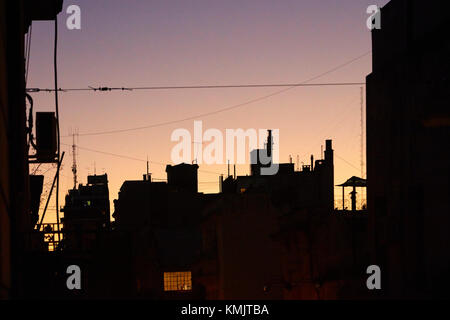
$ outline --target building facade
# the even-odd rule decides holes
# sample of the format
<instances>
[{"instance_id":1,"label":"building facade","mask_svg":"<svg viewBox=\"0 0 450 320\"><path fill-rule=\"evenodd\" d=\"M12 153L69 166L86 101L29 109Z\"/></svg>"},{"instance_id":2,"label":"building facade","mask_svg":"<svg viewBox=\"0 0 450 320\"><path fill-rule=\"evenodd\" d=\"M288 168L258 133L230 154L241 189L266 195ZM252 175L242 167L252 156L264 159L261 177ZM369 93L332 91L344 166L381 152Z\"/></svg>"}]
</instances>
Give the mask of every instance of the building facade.
<instances>
[{"instance_id":1,"label":"building facade","mask_svg":"<svg viewBox=\"0 0 450 320\"><path fill-rule=\"evenodd\" d=\"M65 218L61 218L63 225L62 232L64 236L63 242L65 250L74 251L89 251L94 248L99 237L110 229L110 209L108 179L107 174L99 175L88 176L87 186L80 184L78 188L70 190L65 199L65 205L62 210Z\"/></svg>"},{"instance_id":2,"label":"building facade","mask_svg":"<svg viewBox=\"0 0 450 320\"><path fill-rule=\"evenodd\" d=\"M144 179L139 181L125 181L120 190L118 199L114 201L115 209L113 216L115 219L113 232L126 240L128 251L132 253L128 262L133 273L131 281L133 296L157 299L187 299L198 298L199 292L192 274L192 266L199 252L201 243L201 234L199 228L201 210L210 197L197 192L197 175L198 165L182 164L174 166L168 165L166 169L168 182L154 182L149 175L144 175Z\"/></svg>"},{"instance_id":3,"label":"building facade","mask_svg":"<svg viewBox=\"0 0 450 320\"><path fill-rule=\"evenodd\" d=\"M394 0L381 9L381 29L372 31L373 62L371 74L367 76L367 166L370 248L372 253L371 262L380 266L382 273L382 297L449 297L450 273L450 197L450 151L448 147L450 138L450 37L450 22L448 13L434 1Z\"/></svg>"},{"instance_id":4,"label":"building facade","mask_svg":"<svg viewBox=\"0 0 450 320\"><path fill-rule=\"evenodd\" d=\"M277 174L269 176L261 175L259 171L262 166L257 163L251 164L251 176L228 177L223 181L222 190L204 209L202 223L202 249L200 258L195 267L194 275L204 289L206 299L337 299L345 297L358 297L365 286L361 271L367 260L366 239L367 214L359 212L339 212L334 210L334 170L332 141L327 139L324 159L315 160L311 157L311 165L304 165L300 171L295 171L293 163L280 164ZM270 131L266 149L271 147Z\"/></svg>"},{"instance_id":5,"label":"building facade","mask_svg":"<svg viewBox=\"0 0 450 320\"><path fill-rule=\"evenodd\" d=\"M27 114L25 100L25 80L24 37L27 32L31 22L35 20L53 20L62 8L62 0L51 0L36 2L22 0L12 1L0 0L0 7L0 298L21 297L26 297L29 284L25 279L28 269L28 260L31 244L30 237L34 226L31 208L30 182L28 164L27 123Z\"/></svg>"}]
</instances>

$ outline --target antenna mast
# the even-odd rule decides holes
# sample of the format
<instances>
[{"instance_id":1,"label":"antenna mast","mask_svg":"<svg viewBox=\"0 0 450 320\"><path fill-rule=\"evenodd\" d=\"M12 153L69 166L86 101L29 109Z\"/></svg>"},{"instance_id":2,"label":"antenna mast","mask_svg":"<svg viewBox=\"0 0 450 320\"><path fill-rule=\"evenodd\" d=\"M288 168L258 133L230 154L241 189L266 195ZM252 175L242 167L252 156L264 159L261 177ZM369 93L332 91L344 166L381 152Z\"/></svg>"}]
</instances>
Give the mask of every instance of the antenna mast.
<instances>
[{"instance_id":1,"label":"antenna mast","mask_svg":"<svg viewBox=\"0 0 450 320\"><path fill-rule=\"evenodd\" d=\"M360 122L361 128L361 137L360 154L361 160L360 158L361 174L361 178L364 178L364 124L363 120L364 116L364 98L363 87L360 87L361 99L361 112L360 110L361 116Z\"/></svg>"},{"instance_id":2,"label":"antenna mast","mask_svg":"<svg viewBox=\"0 0 450 320\"><path fill-rule=\"evenodd\" d=\"M77 183L77 172L76 153L76 149L75 138L76 134L78 137L78 133L74 133L72 134L73 138L72 151L73 157L73 161L72 168L73 178L74 184L73 189L76 189Z\"/></svg>"}]
</instances>

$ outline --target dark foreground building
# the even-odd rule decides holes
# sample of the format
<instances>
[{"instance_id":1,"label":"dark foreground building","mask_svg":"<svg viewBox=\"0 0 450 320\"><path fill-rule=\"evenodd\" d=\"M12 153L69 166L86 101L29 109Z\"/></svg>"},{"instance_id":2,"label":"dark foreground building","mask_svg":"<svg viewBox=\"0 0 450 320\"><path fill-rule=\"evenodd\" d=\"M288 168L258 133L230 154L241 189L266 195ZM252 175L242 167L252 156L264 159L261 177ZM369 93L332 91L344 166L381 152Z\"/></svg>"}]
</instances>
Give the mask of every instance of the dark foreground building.
<instances>
[{"instance_id":1,"label":"dark foreground building","mask_svg":"<svg viewBox=\"0 0 450 320\"><path fill-rule=\"evenodd\" d=\"M61 219L63 223L63 228L62 232L64 236L63 242L64 250L75 251L90 251L96 244L96 242L101 233L106 233L110 227L110 211L108 181L107 174L101 175L88 176L88 181L87 185L80 184L78 188L70 190L65 199L65 205L62 211L65 217Z\"/></svg>"},{"instance_id":2,"label":"dark foreground building","mask_svg":"<svg viewBox=\"0 0 450 320\"><path fill-rule=\"evenodd\" d=\"M25 88L24 38L32 20L53 20L62 8L62 0L32 1L18 0L12 1L0 0L0 299L15 297L27 297L34 283L27 281L37 277L29 267L33 243L31 239L36 218L35 214L31 213L33 206L31 201L37 197L31 195L31 185L28 166L27 119ZM24 278L30 275L30 279Z\"/></svg>"},{"instance_id":3,"label":"dark foreground building","mask_svg":"<svg viewBox=\"0 0 450 320\"><path fill-rule=\"evenodd\" d=\"M116 256L130 254L126 259L132 273L130 286L130 296L157 299L184 299L201 298L202 296L192 276L192 265L200 249L201 243L201 234L199 226L202 208L211 196L197 192L197 176L198 164L182 164L174 166L168 165L166 169L168 182L152 182L150 175L144 175L144 179L139 181L125 181L120 190L118 199L114 201L115 209L113 216L115 220L113 233L123 240L123 251L116 251Z\"/></svg>"},{"instance_id":4,"label":"dark foreground building","mask_svg":"<svg viewBox=\"0 0 450 320\"><path fill-rule=\"evenodd\" d=\"M206 299L276 299L324 299L357 298L365 288L365 280L361 271L367 262L366 237L367 214L357 211L351 212L335 211L333 207L334 171L332 141L326 140L325 159L311 160L311 165L304 165L300 171L295 171L292 163L279 164L278 174L263 176L259 171L261 167L258 163L251 164L251 176L228 177L223 183L222 192L204 208L202 215L202 248L201 255L196 263L194 275L204 288ZM271 148L270 130L266 148Z\"/></svg>"},{"instance_id":5,"label":"dark foreground building","mask_svg":"<svg viewBox=\"0 0 450 320\"><path fill-rule=\"evenodd\" d=\"M387 298L449 297L450 275L450 151L450 14L442 6L444 1L393 0L381 10L381 29L372 32L373 58L373 71L367 78L367 156L368 206L370 218L370 245L372 263L380 266L382 274L382 289L379 294Z\"/></svg>"}]
</instances>

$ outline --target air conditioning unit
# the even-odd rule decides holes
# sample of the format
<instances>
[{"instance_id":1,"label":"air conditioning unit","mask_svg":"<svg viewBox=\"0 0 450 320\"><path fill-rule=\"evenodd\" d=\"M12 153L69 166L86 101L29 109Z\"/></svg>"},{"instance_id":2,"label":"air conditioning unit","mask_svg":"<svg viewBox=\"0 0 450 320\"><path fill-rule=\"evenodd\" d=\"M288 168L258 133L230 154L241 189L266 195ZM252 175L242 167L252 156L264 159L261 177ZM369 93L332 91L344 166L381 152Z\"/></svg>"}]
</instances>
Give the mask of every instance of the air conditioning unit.
<instances>
[{"instance_id":1,"label":"air conditioning unit","mask_svg":"<svg viewBox=\"0 0 450 320\"><path fill-rule=\"evenodd\" d=\"M56 157L57 145L56 120L54 112L36 112L36 147L37 151L36 156L38 162L54 162Z\"/></svg>"}]
</instances>

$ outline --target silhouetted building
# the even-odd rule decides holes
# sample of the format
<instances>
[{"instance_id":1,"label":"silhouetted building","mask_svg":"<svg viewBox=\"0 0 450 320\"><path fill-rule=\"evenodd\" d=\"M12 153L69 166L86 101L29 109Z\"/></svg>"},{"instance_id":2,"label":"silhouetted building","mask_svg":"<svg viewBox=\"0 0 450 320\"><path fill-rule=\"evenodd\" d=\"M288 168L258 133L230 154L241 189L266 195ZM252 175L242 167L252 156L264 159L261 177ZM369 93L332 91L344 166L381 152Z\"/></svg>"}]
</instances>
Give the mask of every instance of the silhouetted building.
<instances>
[{"instance_id":1,"label":"silhouetted building","mask_svg":"<svg viewBox=\"0 0 450 320\"><path fill-rule=\"evenodd\" d=\"M166 169L168 184L169 186L178 190L183 190L195 193L198 192L198 183L197 179L198 175L197 173L198 169L198 165L196 164L191 165L183 163L174 166L170 165L166 165Z\"/></svg>"},{"instance_id":2,"label":"silhouetted building","mask_svg":"<svg viewBox=\"0 0 450 320\"><path fill-rule=\"evenodd\" d=\"M280 253L282 261L282 276L279 281L269 284L269 289L279 287L283 289L283 298L288 300L335 299L359 299L367 297L366 276L364 271L367 267L368 258L367 243L367 214L349 212L344 214L340 211L331 211L318 208L300 208L290 207L283 210L279 217L279 231L274 235L274 239L279 242L282 248Z\"/></svg>"},{"instance_id":3,"label":"silhouetted building","mask_svg":"<svg viewBox=\"0 0 450 320\"><path fill-rule=\"evenodd\" d=\"M197 173L198 165L181 164L174 166L167 166L168 183L164 182L153 182L145 177L140 181L125 181L120 190L118 199L114 201L115 211L113 215L115 219L114 230L122 235L129 247L129 251L133 253L129 261L133 274L133 294L144 297L162 299L191 299L197 297L197 292L192 274L192 265L200 249L201 243L201 234L199 228L200 216L202 209L209 196L197 192Z\"/></svg>"},{"instance_id":4,"label":"silhouetted building","mask_svg":"<svg viewBox=\"0 0 450 320\"><path fill-rule=\"evenodd\" d=\"M99 175L88 176L88 181L87 185L79 184L78 188L70 190L66 197L65 205L62 211L65 217L60 220L63 222L64 246L64 250L83 251L87 251L92 250L95 245L100 233L109 230L110 226L110 213L109 194L107 174Z\"/></svg>"},{"instance_id":5,"label":"silhouetted building","mask_svg":"<svg viewBox=\"0 0 450 320\"><path fill-rule=\"evenodd\" d=\"M393 0L381 9L381 29L372 31L373 72L367 76L367 144L368 208L370 219L370 247L372 254L371 262L381 267L382 275L382 290L378 293L385 297L449 297L450 275L450 165L450 110L449 106L450 96L450 16L438 1Z\"/></svg>"},{"instance_id":6,"label":"silhouetted building","mask_svg":"<svg viewBox=\"0 0 450 320\"><path fill-rule=\"evenodd\" d=\"M31 214L31 198L36 198L31 195L30 188L28 163L27 118L25 100L25 83L24 38L32 20L53 20L62 8L62 0L56 1L32 1L18 0L12 1L0 0L0 149L0 265L0 299L15 297L27 297L34 286L38 286L38 276L34 273L40 267L30 260L30 253L34 242L30 240L36 218L35 213ZM30 270L30 265L36 265L36 269Z\"/></svg>"},{"instance_id":7,"label":"silhouetted building","mask_svg":"<svg viewBox=\"0 0 450 320\"><path fill-rule=\"evenodd\" d=\"M314 208L321 207L326 208L331 211L334 207L334 159L332 145L332 140L326 140L325 159L314 161L311 155L311 165L304 165L301 171L294 171L294 163L284 163L278 164L278 170L276 174L272 175L260 175L261 166L256 164L251 164L251 169L252 175L248 176L238 176L236 179L231 176L227 177L223 182L221 189L225 193L237 193L266 192L271 194L275 202L283 202L286 198L291 202L295 202L296 206L303 207L309 206ZM263 154L272 154L267 149ZM255 152L260 150L254 150L250 153L255 155ZM268 142L266 148L272 145ZM271 141L269 132L268 141Z\"/></svg>"},{"instance_id":8,"label":"silhouetted building","mask_svg":"<svg viewBox=\"0 0 450 320\"><path fill-rule=\"evenodd\" d=\"M194 269L194 275L205 289L206 299L315 299L330 298L334 299L345 296L356 297L356 292L364 283L358 268L367 258L365 235L366 216L362 215L357 217L338 215L334 212L334 173L332 141L326 140L325 159L314 161L311 156L311 165L303 167L301 171L295 171L293 163L279 164L279 171L274 175L261 175L258 171L262 168L257 163L251 165L252 176L227 177L223 183L222 188L223 192L207 205L203 211L202 230L202 253ZM266 149L271 146L270 132Z\"/></svg>"},{"instance_id":9,"label":"silhouetted building","mask_svg":"<svg viewBox=\"0 0 450 320\"><path fill-rule=\"evenodd\" d=\"M206 299L211 300L221 299L238 300L261 300L265 299L278 300L283 298L281 287L275 287L268 293L264 289L267 285L275 281L279 282L282 275L281 247L279 243L272 240L271 236L277 232L279 211L273 204L269 194L264 192L258 193L227 193L216 195L215 200L209 203L203 211L201 255L198 259L194 269L194 277L204 287Z\"/></svg>"}]
</instances>

